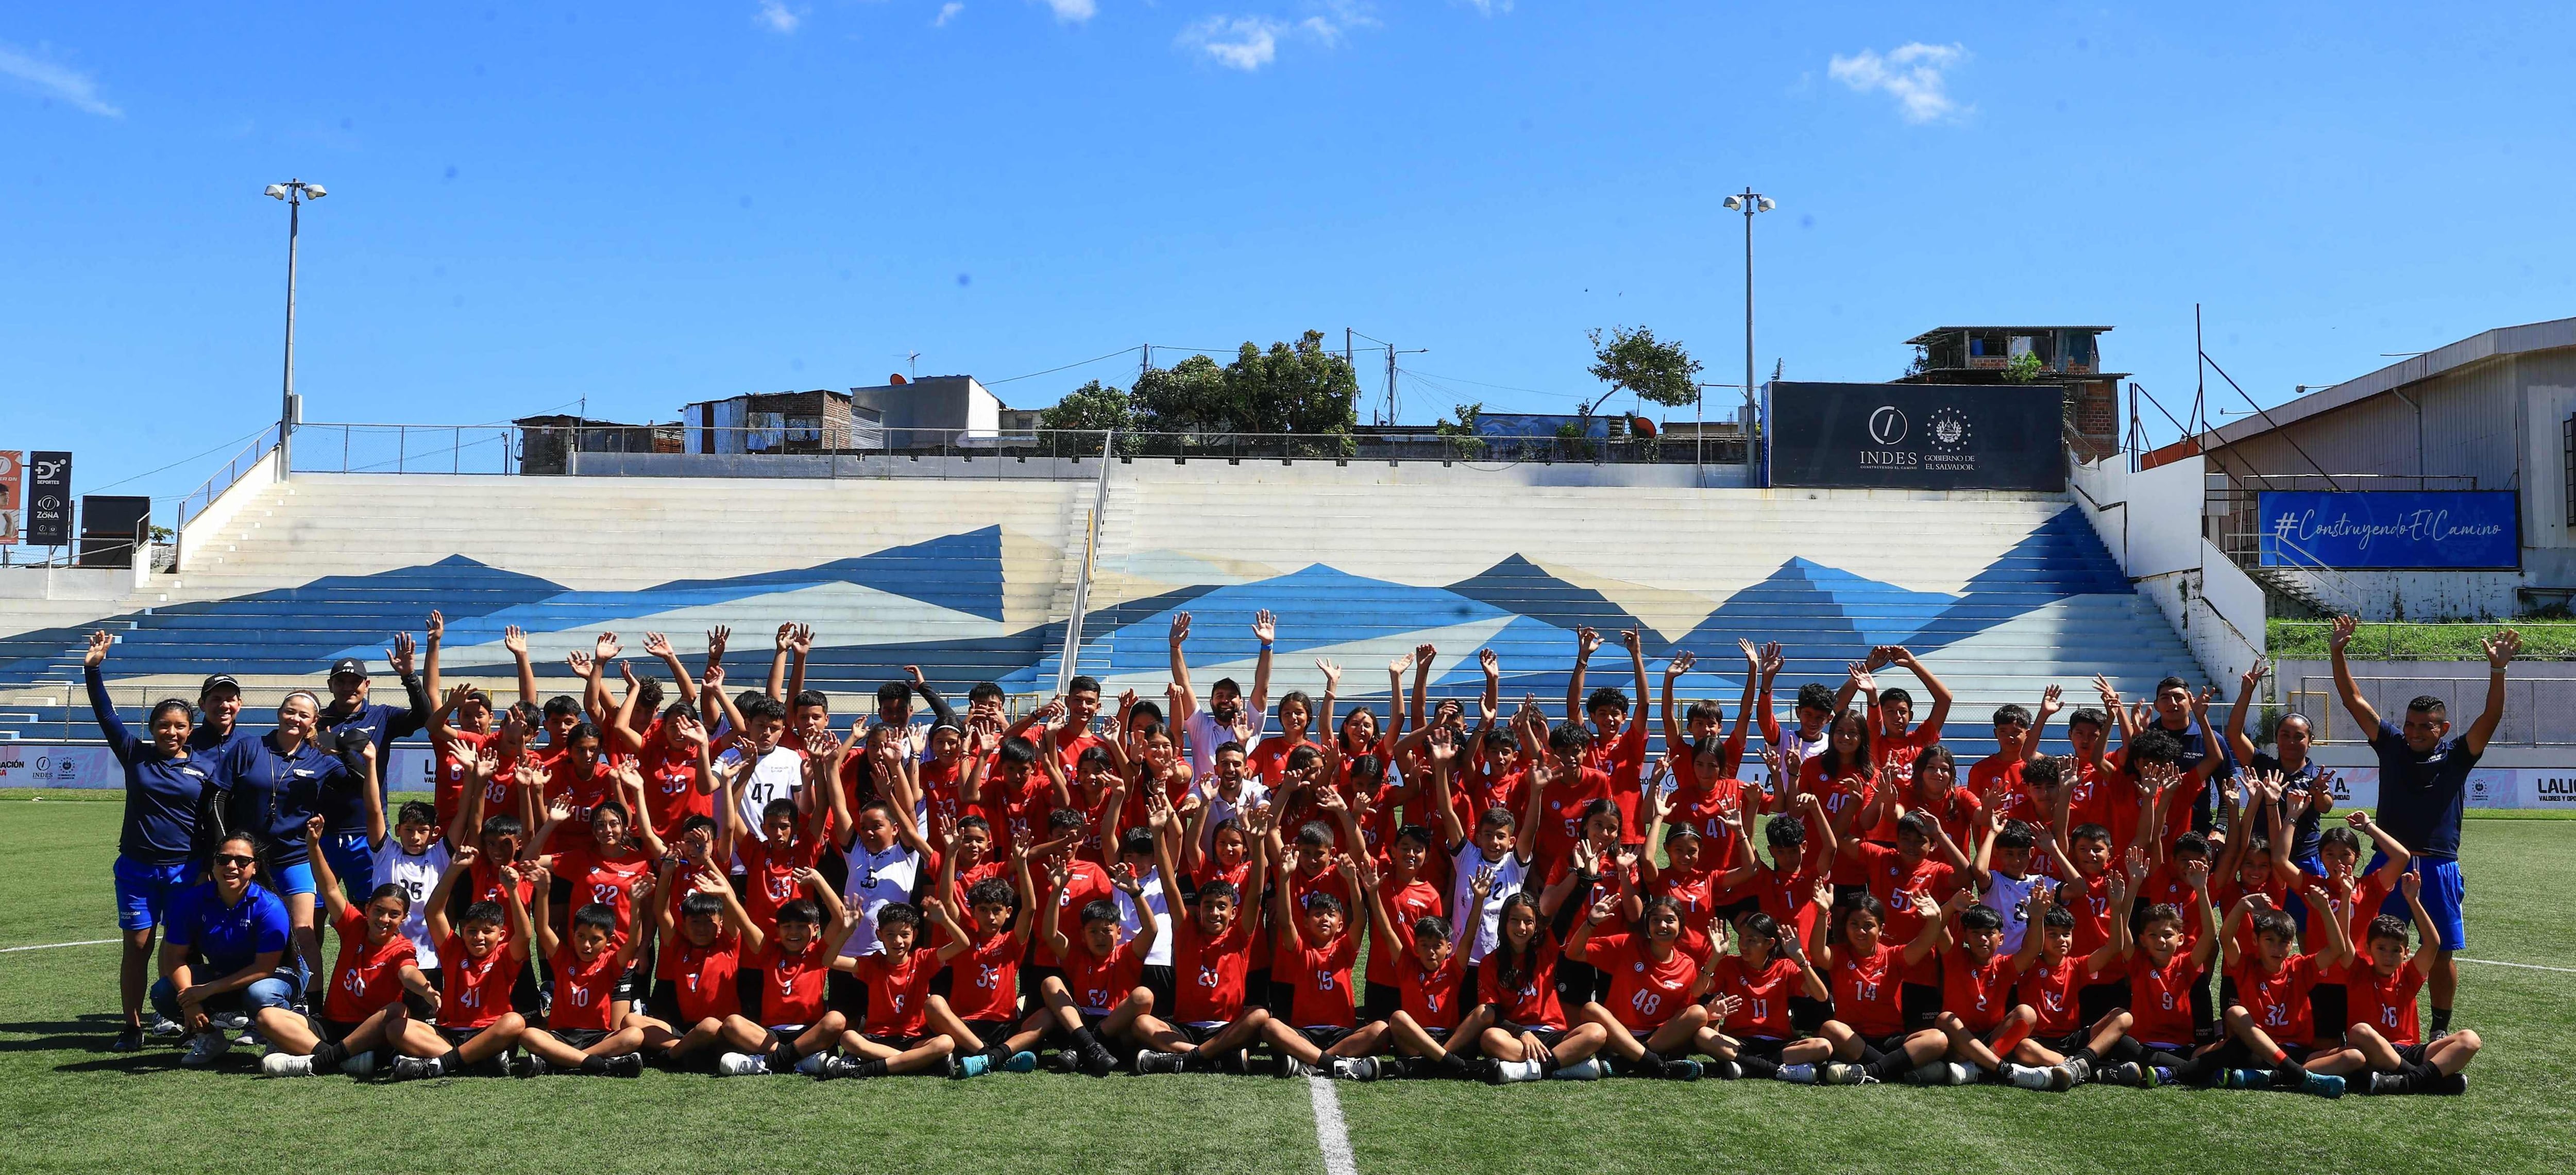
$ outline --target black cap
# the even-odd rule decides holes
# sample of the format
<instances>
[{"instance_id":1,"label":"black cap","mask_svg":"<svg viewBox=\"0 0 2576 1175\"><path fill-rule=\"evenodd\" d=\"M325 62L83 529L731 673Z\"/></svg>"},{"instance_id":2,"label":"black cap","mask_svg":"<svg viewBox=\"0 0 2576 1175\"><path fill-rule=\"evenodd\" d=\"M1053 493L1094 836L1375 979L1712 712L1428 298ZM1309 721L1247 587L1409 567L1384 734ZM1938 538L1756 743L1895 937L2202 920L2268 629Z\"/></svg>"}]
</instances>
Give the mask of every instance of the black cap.
<instances>
[{"instance_id":1,"label":"black cap","mask_svg":"<svg viewBox=\"0 0 2576 1175\"><path fill-rule=\"evenodd\" d=\"M201 699L219 688L229 687L239 692L239 682L230 674L216 674L205 678L200 691Z\"/></svg>"},{"instance_id":2,"label":"black cap","mask_svg":"<svg viewBox=\"0 0 2576 1175\"><path fill-rule=\"evenodd\" d=\"M342 658L333 663L326 680L336 679L345 675L353 675L363 679L370 676L362 662L353 658Z\"/></svg>"}]
</instances>

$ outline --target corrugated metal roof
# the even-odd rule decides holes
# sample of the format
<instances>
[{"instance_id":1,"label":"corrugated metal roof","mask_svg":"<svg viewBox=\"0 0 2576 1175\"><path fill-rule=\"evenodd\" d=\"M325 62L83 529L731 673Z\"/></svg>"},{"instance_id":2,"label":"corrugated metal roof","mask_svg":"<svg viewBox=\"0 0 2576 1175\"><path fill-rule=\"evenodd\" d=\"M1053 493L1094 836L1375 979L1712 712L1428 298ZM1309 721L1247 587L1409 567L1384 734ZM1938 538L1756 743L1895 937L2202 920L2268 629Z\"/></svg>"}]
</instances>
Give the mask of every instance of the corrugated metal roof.
<instances>
[{"instance_id":1,"label":"corrugated metal roof","mask_svg":"<svg viewBox=\"0 0 2576 1175\"><path fill-rule=\"evenodd\" d=\"M2038 332L2063 330L2076 331L2111 332L2115 327L2103 325L1976 325L1972 326L1939 326L1926 331L1906 341L1908 345L1922 345L1935 336L1950 332L1967 331Z\"/></svg>"},{"instance_id":2,"label":"corrugated metal roof","mask_svg":"<svg viewBox=\"0 0 2576 1175\"><path fill-rule=\"evenodd\" d=\"M2576 318L2565 318L2490 330L2311 393L2267 410L2268 415L2249 416L2203 435L2208 447L2214 448L2250 439L2313 416L2336 410L2484 360L2523 353L2576 347Z\"/></svg>"}]
</instances>

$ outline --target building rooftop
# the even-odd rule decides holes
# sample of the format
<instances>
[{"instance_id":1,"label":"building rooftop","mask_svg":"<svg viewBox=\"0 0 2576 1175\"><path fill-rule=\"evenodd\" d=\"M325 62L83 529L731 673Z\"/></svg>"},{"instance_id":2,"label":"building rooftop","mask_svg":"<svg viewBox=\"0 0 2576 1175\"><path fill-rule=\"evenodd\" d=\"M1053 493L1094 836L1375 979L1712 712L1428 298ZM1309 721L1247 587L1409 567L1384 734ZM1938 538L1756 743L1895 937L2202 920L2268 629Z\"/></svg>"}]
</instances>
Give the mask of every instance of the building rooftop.
<instances>
[{"instance_id":1,"label":"building rooftop","mask_svg":"<svg viewBox=\"0 0 2576 1175\"><path fill-rule=\"evenodd\" d=\"M2215 447L2242 441L2478 362L2522 353L2576 347L2576 318L2565 318L2488 330L2357 377L2313 391L2260 414L2243 418L2202 435L2205 447Z\"/></svg>"},{"instance_id":2,"label":"building rooftop","mask_svg":"<svg viewBox=\"0 0 2576 1175\"><path fill-rule=\"evenodd\" d=\"M1937 326L1905 341L1910 345L1928 345L1938 336L1961 331L1977 331L2019 333L2031 333L2055 331L2088 331L2100 333L2112 331L2115 327L2104 325L2012 325L1980 324L1975 325Z\"/></svg>"}]
</instances>

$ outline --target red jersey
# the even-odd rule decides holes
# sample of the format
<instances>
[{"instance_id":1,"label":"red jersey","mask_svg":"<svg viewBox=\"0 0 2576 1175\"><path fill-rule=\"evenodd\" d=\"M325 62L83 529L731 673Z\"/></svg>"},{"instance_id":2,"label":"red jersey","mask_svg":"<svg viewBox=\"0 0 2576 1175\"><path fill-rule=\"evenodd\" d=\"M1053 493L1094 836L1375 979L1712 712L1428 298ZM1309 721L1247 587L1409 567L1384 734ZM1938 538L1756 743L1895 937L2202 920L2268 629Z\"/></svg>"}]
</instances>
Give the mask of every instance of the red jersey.
<instances>
[{"instance_id":1,"label":"red jersey","mask_svg":"<svg viewBox=\"0 0 2576 1175\"><path fill-rule=\"evenodd\" d=\"M1301 736L1292 739L1285 735L1276 735L1262 739L1247 753L1246 774L1257 777L1271 789L1276 790L1284 773L1286 757L1299 746L1318 746L1311 739Z\"/></svg>"},{"instance_id":2,"label":"red jersey","mask_svg":"<svg viewBox=\"0 0 2576 1175\"><path fill-rule=\"evenodd\" d=\"M1972 833L1982 819L1983 806L1978 793L1962 787L1953 787L1947 794L1932 802L1925 802L1918 788L1909 785L1898 797L1898 802L1935 820L1963 854L1973 852ZM1884 819L1869 839L1893 846L1897 839L1897 821L1891 804L1888 818ZM2017 780L2018 765L2013 769Z\"/></svg>"},{"instance_id":3,"label":"red jersey","mask_svg":"<svg viewBox=\"0 0 2576 1175\"><path fill-rule=\"evenodd\" d=\"M1253 939L1250 920L1240 916L1220 935L1210 939L1200 926L1196 915L1172 911L1177 1020L1186 1024L1229 1023L1241 1015Z\"/></svg>"},{"instance_id":4,"label":"red jersey","mask_svg":"<svg viewBox=\"0 0 2576 1175\"><path fill-rule=\"evenodd\" d=\"M1817 879L1810 863L1803 862L1798 870L1781 872L1767 864L1757 865L1752 879L1737 890L1738 894L1756 897L1761 912L1770 915L1784 929L1794 926L1797 935L1803 943L1824 911L1814 900L1814 887Z\"/></svg>"},{"instance_id":5,"label":"red jersey","mask_svg":"<svg viewBox=\"0 0 2576 1175\"><path fill-rule=\"evenodd\" d=\"M943 821L952 823L968 814L962 799L962 776L967 759L961 756L944 763L934 757L923 759L916 768L924 805L930 818L923 832L942 826Z\"/></svg>"},{"instance_id":6,"label":"red jersey","mask_svg":"<svg viewBox=\"0 0 2576 1175\"><path fill-rule=\"evenodd\" d=\"M1426 880L1417 880L1410 884L1401 884L1391 874L1380 878L1378 889L1396 926L1392 928L1398 937L1410 939L1414 922L1425 916L1439 916L1444 906L1444 892ZM1370 976L1393 975L1397 960L1403 952L1394 939L1371 934L1367 971ZM1366 915L1354 909L1352 915L1356 923L1365 921ZM1437 860L1443 855L1434 853L1430 859ZM1372 982L1386 982L1382 977Z\"/></svg>"},{"instance_id":7,"label":"red jersey","mask_svg":"<svg viewBox=\"0 0 2576 1175\"><path fill-rule=\"evenodd\" d=\"M441 1004L437 1019L438 1026L453 1029L479 1029L490 1025L511 1010L511 992L521 968L511 957L507 940L499 941L480 960L469 955L463 936L451 934L438 948L442 981Z\"/></svg>"},{"instance_id":8,"label":"red jersey","mask_svg":"<svg viewBox=\"0 0 2576 1175\"><path fill-rule=\"evenodd\" d=\"M984 935L966 951L952 958L949 965L953 978L949 1000L956 1015L966 1021L1018 1023L1018 969L1021 953L1019 940L1005 930Z\"/></svg>"},{"instance_id":9,"label":"red jersey","mask_svg":"<svg viewBox=\"0 0 2576 1175\"><path fill-rule=\"evenodd\" d=\"M1068 878L1053 915L1059 932L1069 939L1079 938L1082 908L1093 900L1114 900L1115 888L1100 865L1077 857L1070 865ZM1040 934L1029 962L1039 967L1060 967L1062 963Z\"/></svg>"},{"instance_id":10,"label":"red jersey","mask_svg":"<svg viewBox=\"0 0 2576 1175\"><path fill-rule=\"evenodd\" d=\"M818 866L826 842L800 829L791 841L738 840L735 852L745 868L744 906L755 925L767 932L775 931L778 908L798 898L803 888L796 871Z\"/></svg>"},{"instance_id":11,"label":"red jersey","mask_svg":"<svg viewBox=\"0 0 2576 1175\"><path fill-rule=\"evenodd\" d=\"M1717 904L1715 894L1716 873L1697 869L1687 872L1667 868L1658 872L1652 884L1646 887L1647 896L1664 896L1672 899L1680 911L1686 928L1704 934L1709 932Z\"/></svg>"},{"instance_id":12,"label":"red jersey","mask_svg":"<svg viewBox=\"0 0 2576 1175\"><path fill-rule=\"evenodd\" d=\"M692 816L714 816L714 795L698 790L697 748L685 742L674 748L663 738L648 739L637 763L644 779L648 818L658 837L666 842L677 842L682 825Z\"/></svg>"},{"instance_id":13,"label":"red jersey","mask_svg":"<svg viewBox=\"0 0 2576 1175\"><path fill-rule=\"evenodd\" d=\"M1838 947L1831 977L1834 1017L1855 1030L1862 1038L1873 1041L1900 1033L1904 1026L1901 997L1903 972L1902 949L1882 939L1873 954L1859 957L1848 946Z\"/></svg>"},{"instance_id":14,"label":"red jersey","mask_svg":"<svg viewBox=\"0 0 2576 1175\"><path fill-rule=\"evenodd\" d=\"M918 1037L926 1031L926 1008L930 979L940 968L935 948L920 947L900 957L888 952L859 956L853 962L852 973L867 986L868 999L865 1034L880 1037Z\"/></svg>"},{"instance_id":15,"label":"red jersey","mask_svg":"<svg viewBox=\"0 0 2576 1175\"><path fill-rule=\"evenodd\" d=\"M2348 995L2346 1019L2354 1023L2368 1023L2393 1046L2406 1047L2422 1042L2416 998L2427 977L2410 962L2401 962L2393 974L2382 977L2363 955L2343 969L2343 978Z\"/></svg>"},{"instance_id":16,"label":"red jersey","mask_svg":"<svg viewBox=\"0 0 2576 1175\"><path fill-rule=\"evenodd\" d=\"M1140 983L1143 960L1134 948L1133 940L1122 941L1105 957L1095 956L1082 937L1069 940L1070 953L1063 959L1064 981L1078 1010L1095 1016L1105 1016L1119 1006Z\"/></svg>"},{"instance_id":17,"label":"red jersey","mask_svg":"<svg viewBox=\"0 0 2576 1175\"><path fill-rule=\"evenodd\" d=\"M2222 917L2249 893L2260 893L2270 900L2273 909L2286 911L2287 885L2277 875L2267 870L2262 876L2260 883L2252 887L2245 886L2239 877L2213 878L2210 887L2212 908L2221 912ZM2256 951L2258 938L2252 919L2249 915L2240 925L2236 937L2240 954L2250 955ZM2317 932L2321 937L2324 932L2321 926Z\"/></svg>"},{"instance_id":18,"label":"red jersey","mask_svg":"<svg viewBox=\"0 0 2576 1175\"><path fill-rule=\"evenodd\" d=\"M2313 954L2290 956L2276 973L2262 973L2259 959L2251 955L2241 955L2237 966L2228 973L2234 984L2236 1003L2244 1007L2256 1025L2280 1045L2314 1046L2316 1033L2308 994L2324 977Z\"/></svg>"},{"instance_id":19,"label":"red jersey","mask_svg":"<svg viewBox=\"0 0 2576 1175\"><path fill-rule=\"evenodd\" d=\"M477 859L470 863L468 881L472 888L471 902L504 902L504 882L497 868L492 867L488 858L478 855ZM524 875L517 886L522 907L532 903L534 894L533 882ZM444 963L445 955L439 956ZM508 924L505 919L505 933Z\"/></svg>"},{"instance_id":20,"label":"red jersey","mask_svg":"<svg viewBox=\"0 0 2576 1175\"><path fill-rule=\"evenodd\" d=\"M1938 744L1941 724L1927 722L1902 735L1892 736L1874 727L1871 742L1873 753L1878 764L1880 781L1899 787L1909 786L1913 778L1915 760L1923 749ZM1871 839L1894 840L1892 821L1881 824L1879 830L1872 832Z\"/></svg>"},{"instance_id":21,"label":"red jersey","mask_svg":"<svg viewBox=\"0 0 2576 1175\"><path fill-rule=\"evenodd\" d=\"M449 727L443 737L433 728L431 738L434 760L433 803L438 824L442 829L448 826L463 803L466 772L479 756L481 750L495 735L490 733L480 733ZM500 814L501 810L487 795L486 816ZM508 785L502 784L505 795Z\"/></svg>"},{"instance_id":22,"label":"red jersey","mask_svg":"<svg viewBox=\"0 0 2576 1175\"><path fill-rule=\"evenodd\" d=\"M1283 956L1274 959L1274 975L1280 975L1294 992L1289 1021L1292 1027L1355 1027L1355 1001L1351 990L1352 966L1358 957L1360 935L1346 931L1328 944L1319 947L1310 943L1302 945L1293 961Z\"/></svg>"},{"instance_id":23,"label":"red jersey","mask_svg":"<svg viewBox=\"0 0 2576 1175\"><path fill-rule=\"evenodd\" d=\"M615 991L627 968L619 962L618 949L613 941L585 965L570 942L561 943L550 961L554 986L546 1024L550 1028L606 1031L615 1028L611 1015Z\"/></svg>"},{"instance_id":24,"label":"red jersey","mask_svg":"<svg viewBox=\"0 0 2576 1175\"><path fill-rule=\"evenodd\" d=\"M740 963L740 937L727 927L707 946L696 945L681 932L660 944L657 974L660 981L674 985L682 1023L674 1026L683 1030L703 1020L737 1014L740 1010L737 982Z\"/></svg>"},{"instance_id":25,"label":"red jersey","mask_svg":"<svg viewBox=\"0 0 2576 1175\"><path fill-rule=\"evenodd\" d=\"M1566 858L1580 833L1584 811L1593 800L1613 798L1612 778L1606 773L1586 767L1569 780L1561 773L1543 790L1537 827L1536 860L1550 862ZM1634 834L1623 830L1623 836Z\"/></svg>"},{"instance_id":26,"label":"red jersey","mask_svg":"<svg viewBox=\"0 0 2576 1175\"><path fill-rule=\"evenodd\" d=\"M1909 943L1921 932L1926 919L1917 911L1915 899L1918 895L1928 897L1935 903L1944 902L1961 887L1964 878L1947 863L1927 856L1908 866L1899 850L1862 842L1858 847L1859 880L1886 906L1887 916L1882 938L1899 945Z\"/></svg>"},{"instance_id":27,"label":"red jersey","mask_svg":"<svg viewBox=\"0 0 2576 1175\"><path fill-rule=\"evenodd\" d=\"M2000 751L1978 761L1969 768L1965 787L1973 801L2000 785L2010 794L2021 794L2024 790L2022 775L2028 759L2022 757L2008 757ZM1967 843L1954 832L1953 836L1965 851ZM1983 801L1977 801L1981 810Z\"/></svg>"},{"instance_id":28,"label":"red jersey","mask_svg":"<svg viewBox=\"0 0 2576 1175\"><path fill-rule=\"evenodd\" d=\"M1425 970L1419 959L1416 936L1408 923L1400 923L1395 929L1397 952L1388 972L1380 973L1373 963L1369 975L1391 975L1399 993L1399 1007L1428 1030L1453 1029L1460 1018L1463 974L1463 951L1450 950L1437 971Z\"/></svg>"},{"instance_id":29,"label":"red jersey","mask_svg":"<svg viewBox=\"0 0 2576 1175\"><path fill-rule=\"evenodd\" d=\"M345 905L340 916L332 921L340 943L334 966L331 984L322 1011L324 1020L353 1025L401 997L400 973L403 967L416 965L416 947L399 929L382 944L369 944L364 909Z\"/></svg>"},{"instance_id":30,"label":"red jersey","mask_svg":"<svg viewBox=\"0 0 2576 1175\"><path fill-rule=\"evenodd\" d=\"M2313 886L2327 893L2331 915L2343 919L2349 939L2357 951L2366 950L2368 926L2393 890L2376 870L2355 880L2350 890L2339 894L2337 885L2321 875L2302 870L2300 877L2301 891ZM2313 918L2318 912L2312 908L2309 912ZM2317 928L2312 934L2322 934L2322 928ZM2322 937L2311 941L2323 942Z\"/></svg>"},{"instance_id":31,"label":"red jersey","mask_svg":"<svg viewBox=\"0 0 2576 1175\"><path fill-rule=\"evenodd\" d=\"M588 770L583 770L568 753L551 764L551 773L544 801L549 806L556 798L569 798L571 813L557 833L558 837L577 834L580 839L588 840L591 811L601 802L617 794L618 784L609 755L603 754L594 758Z\"/></svg>"},{"instance_id":32,"label":"red jersey","mask_svg":"<svg viewBox=\"0 0 2576 1175\"><path fill-rule=\"evenodd\" d=\"M2109 896L2109 877L2108 873L2093 877L2075 879L2060 886L2056 895L2058 905L2069 910L2075 917L2070 949L2070 955L2087 957L2110 941L2114 905Z\"/></svg>"},{"instance_id":33,"label":"red jersey","mask_svg":"<svg viewBox=\"0 0 2576 1175\"><path fill-rule=\"evenodd\" d=\"M1733 765L1741 758L1742 738L1728 740L1726 751L1729 774L1713 780L1697 780L1694 760L1687 757L1674 760L1674 773L1679 782L1673 794L1666 819L1669 826L1690 828L1701 836L1700 864L1713 872L1724 872L1740 864L1749 848L1737 837L1731 819L1744 807L1744 784L1732 776Z\"/></svg>"},{"instance_id":34,"label":"red jersey","mask_svg":"<svg viewBox=\"0 0 2576 1175\"><path fill-rule=\"evenodd\" d=\"M591 903L611 905L616 913L619 940L632 933L634 912L631 895L638 884L653 877L655 862L630 848L623 857L601 857L593 844L583 843L553 854L553 872L571 885L570 905L573 912Z\"/></svg>"},{"instance_id":35,"label":"red jersey","mask_svg":"<svg viewBox=\"0 0 2576 1175\"><path fill-rule=\"evenodd\" d=\"M1529 974L1507 988L1502 964L1503 952L1500 947L1487 955L1478 971L1478 997L1481 1003L1496 1005L1502 1022L1520 1027L1562 1030L1567 1026L1553 979L1561 951L1555 943L1542 940L1536 945Z\"/></svg>"},{"instance_id":36,"label":"red jersey","mask_svg":"<svg viewBox=\"0 0 2576 1175\"><path fill-rule=\"evenodd\" d=\"M2032 1035L2044 1041L2062 1038L2087 1027L2080 1017L2080 988L2089 984L2094 975L2084 966L2087 955L2071 954L2052 966L2042 957L2023 973L2013 993L2014 1001L2032 1006L2037 1017Z\"/></svg>"},{"instance_id":37,"label":"red jersey","mask_svg":"<svg viewBox=\"0 0 2576 1175\"><path fill-rule=\"evenodd\" d=\"M1992 1030L2010 1010L2017 976L2011 965L2011 957L1997 950L1983 965L1977 963L1966 948L1955 946L1942 953L1943 987L1943 1010L1958 1015L1970 1032L1981 1035Z\"/></svg>"},{"instance_id":38,"label":"red jersey","mask_svg":"<svg viewBox=\"0 0 2576 1175\"><path fill-rule=\"evenodd\" d=\"M1528 780L1525 772L1517 769L1501 773L1492 770L1484 756L1478 755L1474 766L1453 780L1453 801L1463 829L1474 830L1486 809L1501 807L1519 821L1526 809Z\"/></svg>"},{"instance_id":39,"label":"red jersey","mask_svg":"<svg viewBox=\"0 0 2576 1175\"><path fill-rule=\"evenodd\" d=\"M1586 946L1586 961L1612 978L1607 1007L1622 1025L1636 1032L1649 1031L1663 1024L1690 1002L1688 993L1700 974L1700 963L1677 943L1669 958L1658 962L1645 953L1646 941L1641 935L1615 934L1593 937Z\"/></svg>"},{"instance_id":40,"label":"red jersey","mask_svg":"<svg viewBox=\"0 0 2576 1175\"><path fill-rule=\"evenodd\" d=\"M2151 1046L2176 1049L2190 1045L2195 1037L2190 989L2201 982L2206 970L2194 961L2191 947L2187 944L2176 951L2162 968L2155 967L2143 951L2134 952L2128 963L2132 988L2129 1009L2134 1017L2130 1035Z\"/></svg>"},{"instance_id":41,"label":"red jersey","mask_svg":"<svg viewBox=\"0 0 2576 1175\"><path fill-rule=\"evenodd\" d=\"M1586 747L1585 766L1608 776L1611 797L1618 806L1622 816L1621 840L1625 843L1639 843L1644 827L1637 815L1647 744L1647 731L1644 722L1631 722L1626 725L1617 739L1607 741L1596 739Z\"/></svg>"},{"instance_id":42,"label":"red jersey","mask_svg":"<svg viewBox=\"0 0 2576 1175\"><path fill-rule=\"evenodd\" d=\"M1802 794L1815 794L1841 841L1855 840L1857 810L1863 806L1875 785L1869 777L1861 775L1856 767L1848 766L1829 780L1824 771L1825 752L1803 761L1799 769L1799 788ZM1831 880L1838 884L1861 884L1857 865L1847 859L1838 859L1831 864ZM1790 808L1790 797L1783 791L1780 802Z\"/></svg>"},{"instance_id":43,"label":"red jersey","mask_svg":"<svg viewBox=\"0 0 2576 1175\"><path fill-rule=\"evenodd\" d=\"M818 939L812 939L800 953L790 955L782 942L772 941L742 963L745 970L757 976L762 988L761 1022L767 1027L811 1025L824 1011L825 982L832 960Z\"/></svg>"},{"instance_id":44,"label":"red jersey","mask_svg":"<svg viewBox=\"0 0 2576 1175\"><path fill-rule=\"evenodd\" d=\"M1788 1008L1789 997L1805 993L1801 970L1796 963L1778 954L1772 954L1760 968L1750 967L1741 955L1727 955L1717 959L1711 969L1711 995L1737 997L1740 1005L1724 1019L1720 1030L1732 1036L1784 1040L1793 1037Z\"/></svg>"}]
</instances>

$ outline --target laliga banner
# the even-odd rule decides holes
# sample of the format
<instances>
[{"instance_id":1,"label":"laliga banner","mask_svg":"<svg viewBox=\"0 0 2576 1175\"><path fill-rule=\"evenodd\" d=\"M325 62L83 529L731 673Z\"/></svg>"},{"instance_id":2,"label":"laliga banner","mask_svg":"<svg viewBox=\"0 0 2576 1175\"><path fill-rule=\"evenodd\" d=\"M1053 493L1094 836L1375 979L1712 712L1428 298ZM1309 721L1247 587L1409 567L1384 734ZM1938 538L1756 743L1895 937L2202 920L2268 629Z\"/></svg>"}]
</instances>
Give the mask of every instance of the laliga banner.
<instances>
[{"instance_id":1,"label":"laliga banner","mask_svg":"<svg viewBox=\"0 0 2576 1175\"><path fill-rule=\"evenodd\" d=\"M124 772L107 747L100 745L0 743L0 788L21 787L88 789L122 789ZM388 780L394 792L430 792L433 784L434 757L426 746L395 746L391 751Z\"/></svg>"},{"instance_id":2,"label":"laliga banner","mask_svg":"<svg viewBox=\"0 0 2576 1175\"><path fill-rule=\"evenodd\" d=\"M1765 387L1769 439L1765 486L2064 491L2066 475L2061 419L2063 390L2053 385L1965 385L1774 382Z\"/></svg>"}]
</instances>

